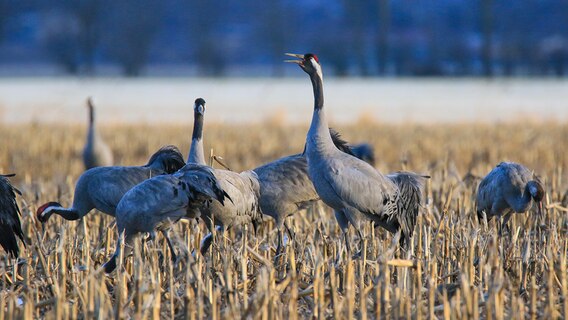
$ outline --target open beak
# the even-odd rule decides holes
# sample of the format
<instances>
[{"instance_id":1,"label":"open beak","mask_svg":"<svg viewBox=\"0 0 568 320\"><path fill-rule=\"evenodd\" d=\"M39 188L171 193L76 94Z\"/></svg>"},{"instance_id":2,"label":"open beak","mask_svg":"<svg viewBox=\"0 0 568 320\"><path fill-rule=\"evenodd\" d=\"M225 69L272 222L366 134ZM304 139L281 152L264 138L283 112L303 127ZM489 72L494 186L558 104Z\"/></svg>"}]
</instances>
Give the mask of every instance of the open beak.
<instances>
[{"instance_id":1,"label":"open beak","mask_svg":"<svg viewBox=\"0 0 568 320\"><path fill-rule=\"evenodd\" d=\"M286 53L284 54L291 57L294 57L299 59L301 60L284 60L284 62L291 63L295 63L299 65L303 65L304 55L300 54Z\"/></svg>"}]
</instances>

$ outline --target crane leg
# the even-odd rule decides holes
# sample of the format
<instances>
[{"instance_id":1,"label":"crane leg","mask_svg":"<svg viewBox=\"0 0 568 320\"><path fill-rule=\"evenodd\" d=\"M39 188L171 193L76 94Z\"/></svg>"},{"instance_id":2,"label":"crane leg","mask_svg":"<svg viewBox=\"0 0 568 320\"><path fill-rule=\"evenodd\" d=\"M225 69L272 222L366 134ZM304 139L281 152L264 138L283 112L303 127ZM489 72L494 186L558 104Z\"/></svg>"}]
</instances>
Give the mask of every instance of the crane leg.
<instances>
[{"instance_id":1,"label":"crane leg","mask_svg":"<svg viewBox=\"0 0 568 320\"><path fill-rule=\"evenodd\" d=\"M276 252L274 258L274 265L277 266L279 265L281 261L279 261L283 258L284 250L284 242L283 240L284 236L284 232L282 229L282 227L278 227L277 231L277 245Z\"/></svg>"},{"instance_id":2,"label":"crane leg","mask_svg":"<svg viewBox=\"0 0 568 320\"><path fill-rule=\"evenodd\" d=\"M510 235L511 231L508 225L508 222L512 216L512 213L510 212L507 214L506 214L503 220L502 229L505 229L506 227L506 230Z\"/></svg>"},{"instance_id":3,"label":"crane leg","mask_svg":"<svg viewBox=\"0 0 568 320\"><path fill-rule=\"evenodd\" d=\"M200 251L203 256L205 256L205 254L208 250L209 248L212 244L214 239L213 240L213 235L211 232L208 234L202 239L200 247ZM220 226L216 226L218 227L215 227L217 232L221 232L223 231L221 227Z\"/></svg>"},{"instance_id":4,"label":"crane leg","mask_svg":"<svg viewBox=\"0 0 568 320\"><path fill-rule=\"evenodd\" d=\"M362 233L359 229L355 230L357 231L359 239L359 242L360 250L352 256L352 259L358 259L362 257L363 244L364 238Z\"/></svg>"},{"instance_id":5,"label":"crane leg","mask_svg":"<svg viewBox=\"0 0 568 320\"><path fill-rule=\"evenodd\" d=\"M295 241L295 234L288 225L286 221L285 219L283 224L291 240Z\"/></svg>"},{"instance_id":6,"label":"crane leg","mask_svg":"<svg viewBox=\"0 0 568 320\"><path fill-rule=\"evenodd\" d=\"M351 252L352 252L350 245L350 243L348 238L348 234L349 233L345 232L343 233L344 237L345 246L347 253L348 256L351 256Z\"/></svg>"},{"instance_id":7,"label":"crane leg","mask_svg":"<svg viewBox=\"0 0 568 320\"><path fill-rule=\"evenodd\" d=\"M343 210L334 210L334 214L337 221L343 234L343 236L345 244L345 248L349 257L351 256L351 250L350 245L348 239L348 234L347 234L349 226L349 221ZM340 260L341 255L343 251L343 248L339 250L336 259L336 264L338 264Z\"/></svg>"},{"instance_id":8,"label":"crane leg","mask_svg":"<svg viewBox=\"0 0 568 320\"><path fill-rule=\"evenodd\" d=\"M212 233L209 233L202 239L200 247L200 251L203 256L206 254L213 241L213 237Z\"/></svg>"},{"instance_id":9,"label":"crane leg","mask_svg":"<svg viewBox=\"0 0 568 320\"><path fill-rule=\"evenodd\" d=\"M168 246L170 251L172 263L177 263L177 257L174 246L173 245L170 238L167 230L161 230L161 232L166 240Z\"/></svg>"},{"instance_id":10,"label":"crane leg","mask_svg":"<svg viewBox=\"0 0 568 320\"><path fill-rule=\"evenodd\" d=\"M132 241L132 236L126 234L126 231L124 231L124 235L119 235L116 247L115 252L107 262L103 266L105 273L110 273L115 270L118 264L117 261L120 256L122 243L124 238L124 249L123 258L129 253L129 249Z\"/></svg>"}]
</instances>

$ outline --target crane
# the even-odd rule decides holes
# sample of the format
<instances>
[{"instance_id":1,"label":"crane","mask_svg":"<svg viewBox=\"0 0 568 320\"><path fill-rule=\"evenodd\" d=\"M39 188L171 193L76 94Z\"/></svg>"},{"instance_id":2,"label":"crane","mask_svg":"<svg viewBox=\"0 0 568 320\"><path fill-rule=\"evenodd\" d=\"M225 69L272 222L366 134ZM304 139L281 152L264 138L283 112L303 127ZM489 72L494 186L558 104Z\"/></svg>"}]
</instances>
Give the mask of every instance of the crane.
<instances>
[{"instance_id":1,"label":"crane","mask_svg":"<svg viewBox=\"0 0 568 320\"><path fill-rule=\"evenodd\" d=\"M527 168L520 164L512 162L501 162L481 181L478 188L476 200L477 204L477 213L479 220L483 219L484 212L489 221L493 216L498 216L502 221L499 233L503 230L513 213L524 213L530 210L535 201L538 206L538 213L541 214L542 210L542 201L545 194L544 188L542 182Z\"/></svg>"},{"instance_id":2,"label":"crane","mask_svg":"<svg viewBox=\"0 0 568 320\"><path fill-rule=\"evenodd\" d=\"M113 156L112 151L108 145L104 141L96 129L95 118L95 109L92 97L87 98L87 105L89 112L89 119L87 136L85 145L83 151L83 161L86 170L96 167L107 166L113 166Z\"/></svg>"},{"instance_id":3,"label":"crane","mask_svg":"<svg viewBox=\"0 0 568 320\"><path fill-rule=\"evenodd\" d=\"M87 170L81 175L76 183L72 206L68 208L63 207L60 203L52 201L41 205L37 210L36 215L38 220L43 223L47 222L52 214L57 214L67 220L78 220L95 208L114 217L117 205L124 194L133 187L141 182L154 176L173 173L185 165L182 155L177 147L170 145L161 148L151 156L147 164L143 166L132 166L126 167L120 166L98 167Z\"/></svg>"},{"instance_id":4,"label":"crane","mask_svg":"<svg viewBox=\"0 0 568 320\"><path fill-rule=\"evenodd\" d=\"M306 139L306 148L305 152L307 159L309 176L313 183L316 191L324 202L333 209L338 223L344 234L345 243L348 251L350 250L346 232L350 224L354 226L361 237L361 224L366 221L372 221L391 232L402 231L401 243L408 242L412 235L421 200L423 180L427 177L407 172L398 173L389 177L384 175L367 163L353 156L340 151L334 145L329 133L323 91L323 75L322 68L316 55L309 53L304 55L298 54L286 54L299 59L286 61L298 64L309 76L311 81L314 95L314 106L312 120Z\"/></svg>"},{"instance_id":5,"label":"crane","mask_svg":"<svg viewBox=\"0 0 568 320\"><path fill-rule=\"evenodd\" d=\"M202 207L210 205L214 200L222 206L226 203L227 194L221 187L215 176L212 168L206 166L194 164L187 164L174 174L157 176L142 182L126 192L118 204L116 211L117 230L119 235L115 252L104 266L105 272L110 273L116 268L122 242L121 234L124 234L125 248L130 249L135 236L144 232L150 232L152 239L155 235L155 230L162 232L166 239L172 256L172 260L177 260L174 248L167 233L172 224L183 218L199 218Z\"/></svg>"}]
</instances>

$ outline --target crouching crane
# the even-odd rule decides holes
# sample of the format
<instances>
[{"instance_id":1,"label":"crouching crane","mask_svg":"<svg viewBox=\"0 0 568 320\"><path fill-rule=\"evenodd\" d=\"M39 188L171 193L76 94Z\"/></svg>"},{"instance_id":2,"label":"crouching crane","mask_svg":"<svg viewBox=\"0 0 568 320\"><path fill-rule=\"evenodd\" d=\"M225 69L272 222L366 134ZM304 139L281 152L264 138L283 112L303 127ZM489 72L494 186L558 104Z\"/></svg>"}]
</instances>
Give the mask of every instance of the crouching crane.
<instances>
[{"instance_id":1,"label":"crouching crane","mask_svg":"<svg viewBox=\"0 0 568 320\"><path fill-rule=\"evenodd\" d=\"M499 229L500 236L503 229L507 224L513 213L524 213L530 210L534 202L537 202L538 214L540 215L542 211L542 203L545 193L544 188L540 180L527 168L520 164L512 162L502 162L493 169L480 183L477 194L477 213L479 220L483 219L484 212L488 220L495 216L503 219Z\"/></svg>"},{"instance_id":2,"label":"crouching crane","mask_svg":"<svg viewBox=\"0 0 568 320\"><path fill-rule=\"evenodd\" d=\"M116 268L122 241L120 234L124 234L125 250L129 250L136 235L145 232L152 234L157 230L163 233L167 241L173 261L177 260L174 248L166 233L172 224L185 217L190 218L196 218L200 216L202 208L209 206L213 202L217 202L222 206L227 203L227 199L231 200L227 194L222 188L213 171L210 167L193 164L187 164L177 172L171 175L158 176L145 181L131 189L123 196L118 205L116 211L117 230L119 235L115 252L108 262L104 264L105 272L110 273Z\"/></svg>"}]
</instances>

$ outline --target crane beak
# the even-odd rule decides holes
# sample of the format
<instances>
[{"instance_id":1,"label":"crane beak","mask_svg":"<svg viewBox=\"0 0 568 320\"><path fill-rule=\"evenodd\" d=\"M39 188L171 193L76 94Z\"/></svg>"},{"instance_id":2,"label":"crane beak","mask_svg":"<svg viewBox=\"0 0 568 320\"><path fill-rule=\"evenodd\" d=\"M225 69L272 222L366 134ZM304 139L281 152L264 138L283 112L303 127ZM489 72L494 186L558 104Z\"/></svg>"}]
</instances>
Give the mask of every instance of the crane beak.
<instances>
[{"instance_id":1,"label":"crane beak","mask_svg":"<svg viewBox=\"0 0 568 320\"><path fill-rule=\"evenodd\" d=\"M294 57L299 59L301 60L284 60L284 62L291 63L295 63L299 65L302 65L303 63L304 55L300 54L286 53L284 54L291 57Z\"/></svg>"}]
</instances>

